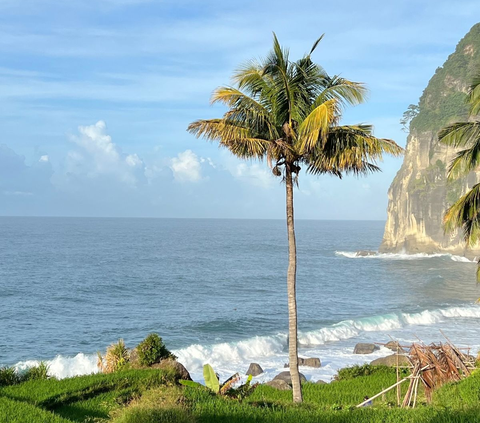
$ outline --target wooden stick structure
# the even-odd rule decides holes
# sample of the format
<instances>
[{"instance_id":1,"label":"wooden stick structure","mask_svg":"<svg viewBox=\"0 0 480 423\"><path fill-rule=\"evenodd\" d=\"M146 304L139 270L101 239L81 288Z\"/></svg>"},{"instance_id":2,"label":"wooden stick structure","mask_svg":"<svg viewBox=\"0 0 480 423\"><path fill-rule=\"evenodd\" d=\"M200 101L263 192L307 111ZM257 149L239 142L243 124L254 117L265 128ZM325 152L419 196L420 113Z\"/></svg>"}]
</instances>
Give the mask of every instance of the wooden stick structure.
<instances>
[{"instance_id":1,"label":"wooden stick structure","mask_svg":"<svg viewBox=\"0 0 480 423\"><path fill-rule=\"evenodd\" d=\"M425 345L420 339L418 343L413 343L410 347L409 353L406 357L410 363L410 367L411 374L403 379L399 380L399 365L398 357L400 345L397 342L397 357L396 368L397 382L374 396L363 401L356 407L362 407L374 399L396 387L397 389L397 405L400 405L401 392L400 385L408 379L410 382L407 391L403 400L401 406L405 408L410 407L414 408L417 404L418 392L418 387L421 381L424 388L425 397L428 403L431 401L433 391L446 383L460 380L470 375L471 371L475 369L475 358L469 355L470 348L458 348L442 333L448 342L445 344L440 343L436 344ZM462 353L461 350L468 350L467 354Z\"/></svg>"}]
</instances>

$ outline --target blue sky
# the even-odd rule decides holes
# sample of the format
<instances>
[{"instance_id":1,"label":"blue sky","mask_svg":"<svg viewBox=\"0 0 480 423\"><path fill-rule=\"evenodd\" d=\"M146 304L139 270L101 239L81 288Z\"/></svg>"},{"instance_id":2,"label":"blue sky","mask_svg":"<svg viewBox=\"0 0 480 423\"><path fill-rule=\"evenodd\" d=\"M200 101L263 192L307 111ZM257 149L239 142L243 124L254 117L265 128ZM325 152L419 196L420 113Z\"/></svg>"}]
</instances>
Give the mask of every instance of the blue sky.
<instances>
[{"instance_id":1,"label":"blue sky","mask_svg":"<svg viewBox=\"0 0 480 423\"><path fill-rule=\"evenodd\" d=\"M373 123L376 136L391 138L405 146L406 136L398 123L408 104L416 102L436 68L442 64L461 39L480 18L480 1L336 1L253 1L87 0L0 0L0 215L279 218L284 217L284 188L263 163L241 162L222 149L188 134L185 127L195 119L221 116L223 108L209 106L209 97L216 86L229 84L233 70L247 60L265 56L271 47L273 30L295 59L304 54L322 33L326 34L313 58L330 73L366 83L370 91L368 103L345 111L343 123ZM318 178L302 175L295 199L297 218L322 219L386 219L387 190L402 161L389 158L382 165L383 173L359 179L350 176L341 181L325 176Z\"/></svg>"}]
</instances>

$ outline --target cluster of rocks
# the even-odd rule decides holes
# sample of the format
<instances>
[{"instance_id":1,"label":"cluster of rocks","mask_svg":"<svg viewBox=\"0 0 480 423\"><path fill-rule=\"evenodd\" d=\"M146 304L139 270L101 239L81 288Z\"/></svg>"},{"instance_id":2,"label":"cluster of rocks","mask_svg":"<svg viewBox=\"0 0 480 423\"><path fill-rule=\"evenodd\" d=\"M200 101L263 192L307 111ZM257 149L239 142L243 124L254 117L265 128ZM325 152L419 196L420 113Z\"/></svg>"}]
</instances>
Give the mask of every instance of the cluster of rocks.
<instances>
[{"instance_id":1,"label":"cluster of rocks","mask_svg":"<svg viewBox=\"0 0 480 423\"><path fill-rule=\"evenodd\" d=\"M395 366L397 365L404 366L409 364L407 357L407 351L401 347L398 341L391 341L383 345L387 348L394 352L394 354L384 357L382 357L372 361L370 364L375 365ZM355 345L353 353L356 354L370 354L379 349L379 347L372 343L359 343Z\"/></svg>"},{"instance_id":2,"label":"cluster of rocks","mask_svg":"<svg viewBox=\"0 0 480 423\"><path fill-rule=\"evenodd\" d=\"M396 366L397 364L401 366L408 365L407 352L401 347L397 341L392 341L383 345L388 349L392 350L395 354L373 360L370 364L377 365ZM291 376L289 371L283 371L277 375L270 381L265 384L279 390L292 390L292 385ZM172 359L169 359L151 367L165 369L169 368L174 370L179 379L191 380L190 375L183 365ZM370 354L380 349L378 345L371 343L359 343L355 345L353 354ZM321 362L318 357L304 358L298 357L298 365L314 368L321 368ZM258 363L251 363L245 375L258 376L265 372ZM307 381L306 377L300 372L300 378L302 384ZM327 382L319 380L316 384L323 384ZM290 367L286 363L285 368Z\"/></svg>"},{"instance_id":3,"label":"cluster of rocks","mask_svg":"<svg viewBox=\"0 0 480 423\"><path fill-rule=\"evenodd\" d=\"M408 352L396 341L392 341L383 345L395 353L391 355L373 360L370 364L375 365L395 366L397 365L404 366L409 364L407 357ZM265 384L280 390L288 390L292 389L291 384L291 377L289 371L284 371L274 377L274 379ZM380 349L378 345L371 343L357 343L354 348L353 353L362 355L371 354ZM299 366L306 366L316 368L321 367L321 362L319 358L299 358L298 361ZM255 363L251 363L246 375L258 376L263 373L263 370L259 364ZM304 375L300 373L301 384L307 380ZM317 383L322 384L324 381L319 380ZM290 367L286 363L285 368Z\"/></svg>"},{"instance_id":4,"label":"cluster of rocks","mask_svg":"<svg viewBox=\"0 0 480 423\"><path fill-rule=\"evenodd\" d=\"M292 385L291 376L289 371L284 371L275 376L274 379L265 384L279 390L292 390ZM320 359L316 357L312 358L302 358L298 357L298 365L303 366L317 368L321 367L321 363ZM257 376L263 373L262 367L257 363L251 363L246 373L248 375ZM306 377L300 372L300 378L302 384L307 381ZM285 368L289 367L289 365L285 364ZM324 383L326 382L320 381L317 383Z\"/></svg>"}]
</instances>

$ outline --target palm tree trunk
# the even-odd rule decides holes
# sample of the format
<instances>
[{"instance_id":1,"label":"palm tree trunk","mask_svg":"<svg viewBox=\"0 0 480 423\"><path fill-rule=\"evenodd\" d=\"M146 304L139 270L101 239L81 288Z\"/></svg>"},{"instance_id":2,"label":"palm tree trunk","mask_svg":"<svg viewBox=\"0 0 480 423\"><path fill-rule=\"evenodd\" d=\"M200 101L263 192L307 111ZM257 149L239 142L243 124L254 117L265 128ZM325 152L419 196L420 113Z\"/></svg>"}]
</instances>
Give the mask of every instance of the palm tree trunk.
<instances>
[{"instance_id":1,"label":"palm tree trunk","mask_svg":"<svg viewBox=\"0 0 480 423\"><path fill-rule=\"evenodd\" d=\"M293 391L293 402L303 402L300 379L298 367L297 314L296 293L296 245L294 225L293 190L293 179L290 164L286 163L286 209L289 255L289 261L287 275L287 288L288 302L289 324L289 365Z\"/></svg>"}]
</instances>

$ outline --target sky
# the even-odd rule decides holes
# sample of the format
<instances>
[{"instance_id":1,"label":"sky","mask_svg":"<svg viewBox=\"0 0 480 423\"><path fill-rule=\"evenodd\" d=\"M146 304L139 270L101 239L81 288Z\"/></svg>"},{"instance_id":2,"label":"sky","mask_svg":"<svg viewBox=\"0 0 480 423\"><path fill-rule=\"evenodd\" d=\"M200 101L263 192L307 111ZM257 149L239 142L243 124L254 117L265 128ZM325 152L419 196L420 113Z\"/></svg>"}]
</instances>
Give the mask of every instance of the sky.
<instances>
[{"instance_id":1,"label":"sky","mask_svg":"<svg viewBox=\"0 0 480 423\"><path fill-rule=\"evenodd\" d=\"M393 139L404 147L407 135L398 123L409 104L417 102L432 75L454 50L457 43L480 18L479 0L437 1L321 1L246 0L241 2L177 0L0 0L0 216L75 216L221 218L285 218L285 188L263 162L240 161L214 143L199 140L185 130L189 123L198 119L220 117L226 109L208 103L214 88L229 84L232 73L246 61L268 55L274 31L294 60L307 53L320 34L326 34L313 57L327 72L365 83L369 90L368 102L345 111L342 124L373 123L376 136ZM387 158L381 165L383 172L362 178L346 177L342 181L330 176L313 177L301 173L295 196L295 217L305 219L386 220L387 191L403 159Z\"/></svg>"}]
</instances>

